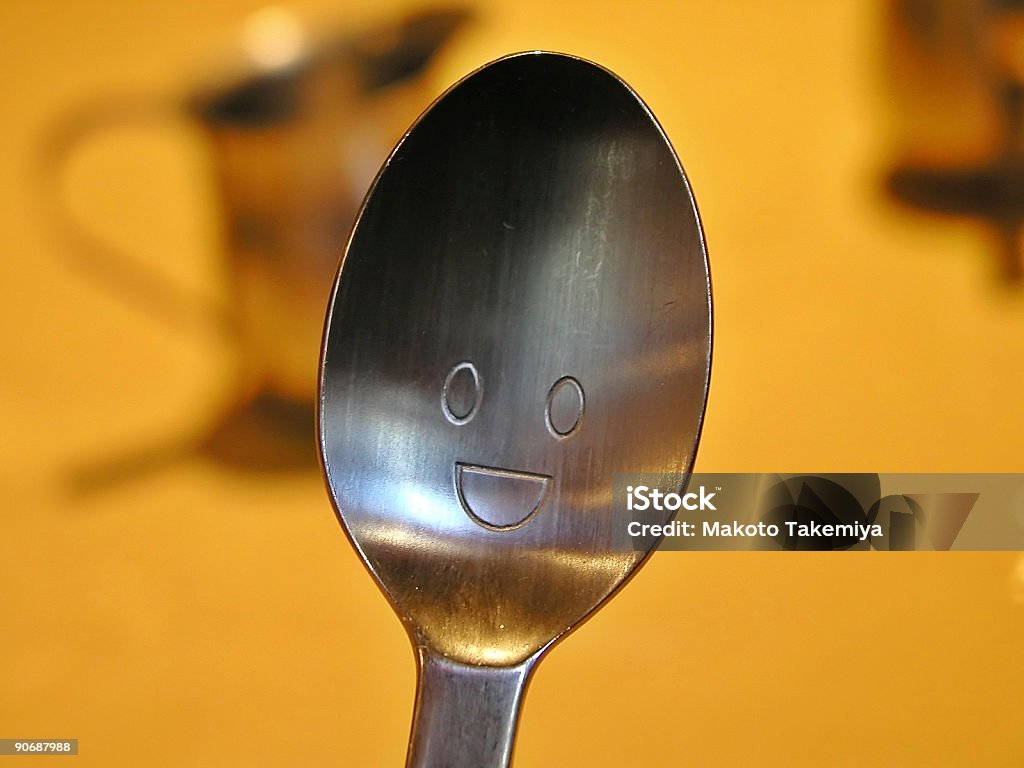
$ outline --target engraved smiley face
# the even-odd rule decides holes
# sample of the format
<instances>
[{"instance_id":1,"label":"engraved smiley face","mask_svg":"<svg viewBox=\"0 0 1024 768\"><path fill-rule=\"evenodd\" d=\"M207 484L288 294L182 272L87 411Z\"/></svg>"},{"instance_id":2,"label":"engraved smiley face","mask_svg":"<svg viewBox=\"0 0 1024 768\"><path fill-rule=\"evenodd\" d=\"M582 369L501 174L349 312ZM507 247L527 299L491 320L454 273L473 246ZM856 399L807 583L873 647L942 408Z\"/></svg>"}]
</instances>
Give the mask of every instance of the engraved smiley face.
<instances>
[{"instance_id":1,"label":"engraved smiley face","mask_svg":"<svg viewBox=\"0 0 1024 768\"><path fill-rule=\"evenodd\" d=\"M498 531L507 530L523 525L542 508L552 478L549 474L505 467L492 467L456 460L453 469L454 485L461 506L472 519L485 528ZM471 361L462 361L453 366L445 378L441 401L443 415L453 426L464 426L471 421L481 406L484 398L484 379ZM552 384L543 407L543 420L552 438L556 440L568 439L580 428L585 409L585 394L578 380L571 376L563 376Z\"/></svg>"}]
</instances>

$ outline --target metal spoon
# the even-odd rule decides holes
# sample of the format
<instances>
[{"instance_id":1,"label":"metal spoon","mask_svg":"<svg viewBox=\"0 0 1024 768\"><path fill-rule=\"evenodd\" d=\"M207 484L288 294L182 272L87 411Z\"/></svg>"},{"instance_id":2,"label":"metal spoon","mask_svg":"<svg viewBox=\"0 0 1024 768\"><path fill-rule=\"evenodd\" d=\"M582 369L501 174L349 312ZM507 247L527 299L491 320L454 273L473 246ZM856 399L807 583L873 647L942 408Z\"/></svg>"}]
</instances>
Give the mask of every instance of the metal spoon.
<instances>
[{"instance_id":1,"label":"metal spoon","mask_svg":"<svg viewBox=\"0 0 1024 768\"><path fill-rule=\"evenodd\" d=\"M555 53L527 53L504 58L471 74L434 103L394 150L369 193L348 245L328 314L321 364L319 427L323 463L330 494L345 531L408 630L418 656L419 679L408 766L507 766L525 686L540 657L619 589L649 554L614 546L612 532L612 474L647 472L687 474L692 466L706 400L710 366L711 318L709 273L702 233L690 188L671 146L648 109L622 80L592 63Z\"/></svg>"}]
</instances>

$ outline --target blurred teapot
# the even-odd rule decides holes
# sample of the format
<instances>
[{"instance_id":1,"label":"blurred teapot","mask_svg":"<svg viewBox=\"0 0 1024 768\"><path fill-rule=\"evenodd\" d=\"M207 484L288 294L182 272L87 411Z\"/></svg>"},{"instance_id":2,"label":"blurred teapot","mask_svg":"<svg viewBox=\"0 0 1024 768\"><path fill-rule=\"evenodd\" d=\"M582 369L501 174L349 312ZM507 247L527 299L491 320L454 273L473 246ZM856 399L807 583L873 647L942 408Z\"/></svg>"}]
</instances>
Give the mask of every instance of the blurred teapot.
<instances>
[{"instance_id":1,"label":"blurred teapot","mask_svg":"<svg viewBox=\"0 0 1024 768\"><path fill-rule=\"evenodd\" d=\"M886 174L885 185L892 198L917 209L945 215L972 218L987 222L997 237L1000 251L1000 274L1009 285L1024 286L1024 46L1024 4L1018 0L886 0L885 56L893 164Z\"/></svg>"},{"instance_id":2,"label":"blurred teapot","mask_svg":"<svg viewBox=\"0 0 1024 768\"><path fill-rule=\"evenodd\" d=\"M318 35L287 11L271 7L252 16L244 27L240 50L214 74L205 78L182 99L133 97L95 102L64 118L46 146L44 178L54 185L71 153L86 139L106 129L176 115L201 126L217 191L224 236L230 300L226 306L185 293L142 262L101 242L61 209L57 193L47 193L53 224L68 238L78 267L148 312L179 326L216 327L231 335L237 354L237 387L230 410L205 438L203 449L240 465L314 464L313 417L318 352L330 286L360 203L388 151L434 95L424 75L433 57L470 16L461 8L426 10L365 31L333 30Z\"/></svg>"}]
</instances>

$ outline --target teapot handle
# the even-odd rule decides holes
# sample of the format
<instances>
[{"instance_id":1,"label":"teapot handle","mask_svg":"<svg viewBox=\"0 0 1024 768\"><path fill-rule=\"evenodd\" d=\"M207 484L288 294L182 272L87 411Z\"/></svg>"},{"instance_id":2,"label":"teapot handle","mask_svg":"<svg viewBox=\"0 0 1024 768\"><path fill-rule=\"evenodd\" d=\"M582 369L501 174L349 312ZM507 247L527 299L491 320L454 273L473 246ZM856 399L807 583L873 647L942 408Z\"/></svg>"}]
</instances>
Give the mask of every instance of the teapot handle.
<instances>
[{"instance_id":1,"label":"teapot handle","mask_svg":"<svg viewBox=\"0 0 1024 768\"><path fill-rule=\"evenodd\" d=\"M71 268L125 303L131 305L171 327L193 331L208 331L211 327L230 334L236 332L234 316L223 302L188 291L134 255L109 242L76 218L67 204L61 186L70 158L88 141L114 128L156 126L175 120L188 120L187 113L179 101L165 96L137 94L124 94L99 98L83 104L63 116L47 130L38 148L35 175L37 203L47 229L57 241L55 250Z\"/></svg>"}]
</instances>

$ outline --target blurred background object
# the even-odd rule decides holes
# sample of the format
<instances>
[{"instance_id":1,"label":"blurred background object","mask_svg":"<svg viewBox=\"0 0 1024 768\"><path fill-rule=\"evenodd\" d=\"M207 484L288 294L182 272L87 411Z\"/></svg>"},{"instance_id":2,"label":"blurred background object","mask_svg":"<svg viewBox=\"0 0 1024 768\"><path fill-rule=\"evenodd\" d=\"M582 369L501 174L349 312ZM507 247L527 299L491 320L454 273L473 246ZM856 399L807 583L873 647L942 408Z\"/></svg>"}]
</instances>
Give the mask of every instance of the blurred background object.
<instances>
[{"instance_id":1,"label":"blurred background object","mask_svg":"<svg viewBox=\"0 0 1024 768\"><path fill-rule=\"evenodd\" d=\"M1018 0L889 0L888 50L897 139L895 167L888 177L888 188L895 198L919 209L987 221L997 236L1001 277L1015 286L1024 278L1024 4Z\"/></svg>"},{"instance_id":2,"label":"blurred background object","mask_svg":"<svg viewBox=\"0 0 1024 768\"><path fill-rule=\"evenodd\" d=\"M236 49L182 97L138 95L93 98L60 118L42 146L41 182L50 228L63 237L62 247L79 270L159 320L191 332L224 333L236 347L236 389L222 417L200 438L189 435L77 470L72 479L77 490L93 490L180 459L183 454L197 449L240 469L262 471L315 467L313 408L317 378L316 363L328 295L346 238L364 195L386 155L432 96L425 71L434 55L469 18L466 9L429 9L355 31L345 24L312 24L280 6L255 11L243 24ZM224 272L228 298L221 301L176 287L153 267L94 236L63 209L59 184L65 166L81 144L103 132L175 118L192 120L202 132L211 164L227 256Z\"/></svg>"},{"instance_id":3,"label":"blurred background object","mask_svg":"<svg viewBox=\"0 0 1024 768\"><path fill-rule=\"evenodd\" d=\"M67 260L89 256L40 213L38 157L59 121L107 93L194 94L211 69L201 64L247 29L309 30L264 53L268 65L290 58L301 36L348 40L430 11L398 0L346 4L309 0L263 16L260 0L219 0L195 5L159 0L0 0L0 60L6 69L0 159L0 327L3 338L0 542L0 737L78 737L80 765L402 765L411 716L415 669L402 628L341 534L317 472L276 472L286 440L258 460L253 438L231 439L243 457L233 461L204 443L260 390L301 405L302 375L262 376L277 367L196 312L181 327L125 303L133 290L97 291ZM1003 139L1003 111L987 86L951 63L957 140L927 142L900 141L937 127L894 96L892 3L720 2L480 0L470 5L475 20L444 43L412 81L411 119L447 86L476 67L511 51L541 48L571 52L608 66L644 96L676 148L692 182L708 241L716 312L711 392L696 470L788 472L1023 472L1024 294L992 282L991 219L913 216L879 192L879 178L896 164L943 170L994 168ZM1017 766L1024 765L1024 618L1014 553L942 554L663 553L658 553L624 592L546 660L523 713L516 766ZM271 178L323 155L297 138L316 121L286 123L294 142L243 171L211 144L209 119L95 129L60 162L57 201L103 257L129 256L182 291L256 325L290 295L237 297L268 275L258 258L236 250L230 214L314 193L289 177L276 199ZM254 155L263 138L217 123L234 163ZM264 187L224 192L223 181L265 172ZM67 494L68 467L85 467L83 484L104 493ZM272 213L275 226L316 214L284 205ZM231 91L231 73L205 93Z\"/></svg>"}]
</instances>

